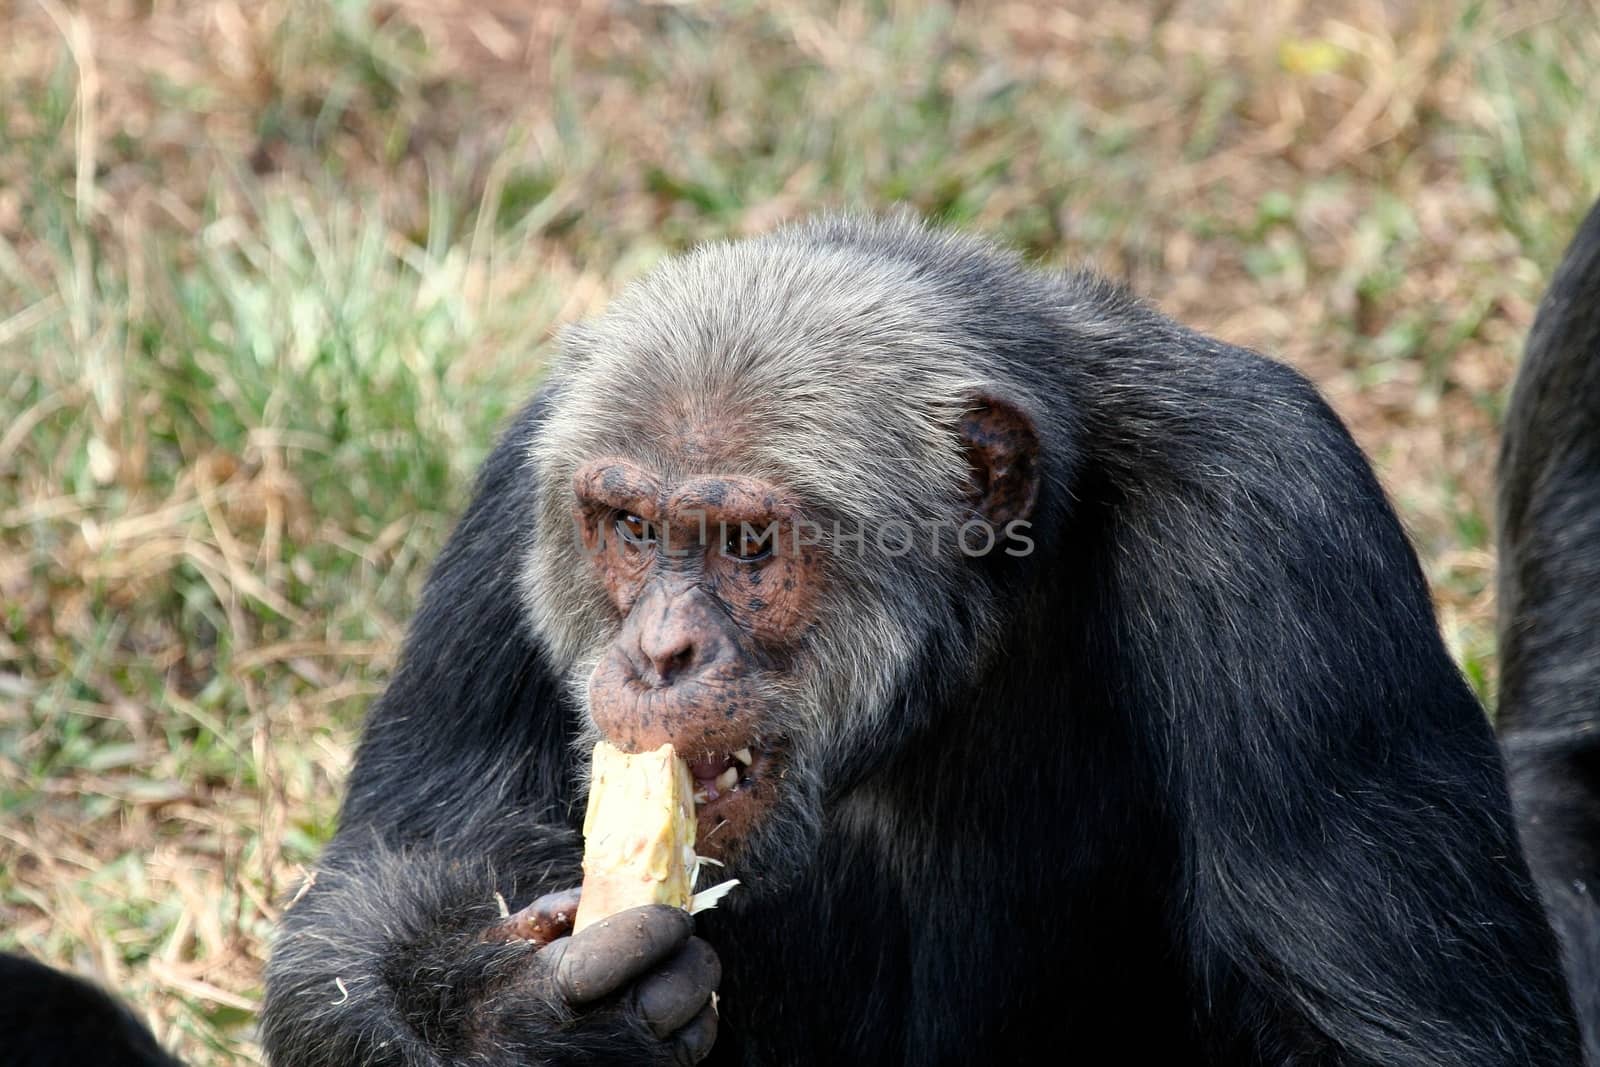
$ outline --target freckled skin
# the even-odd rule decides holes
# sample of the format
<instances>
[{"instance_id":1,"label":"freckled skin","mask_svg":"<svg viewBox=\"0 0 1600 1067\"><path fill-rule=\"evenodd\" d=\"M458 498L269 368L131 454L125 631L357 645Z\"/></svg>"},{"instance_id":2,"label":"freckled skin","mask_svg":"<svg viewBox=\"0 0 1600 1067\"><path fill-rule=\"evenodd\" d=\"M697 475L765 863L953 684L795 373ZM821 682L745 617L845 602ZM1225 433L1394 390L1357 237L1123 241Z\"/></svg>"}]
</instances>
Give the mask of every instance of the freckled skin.
<instances>
[{"instance_id":1,"label":"freckled skin","mask_svg":"<svg viewBox=\"0 0 1600 1067\"><path fill-rule=\"evenodd\" d=\"M590 715L607 739L629 751L643 751L670 742L686 759L719 758L745 747L760 747L762 757L715 816L721 826L702 851L715 857L740 841L772 802L773 783L783 769L782 741L769 726L777 697L772 679L790 664L797 643L811 624L823 581L823 561L814 546L796 546L793 531L801 510L781 489L743 476L702 476L671 484L629 459L611 456L584 463L574 476L575 521L622 628L589 680ZM654 544L629 543L616 527L626 515L648 522ZM737 558L747 525L750 530L756 561Z\"/></svg>"}]
</instances>

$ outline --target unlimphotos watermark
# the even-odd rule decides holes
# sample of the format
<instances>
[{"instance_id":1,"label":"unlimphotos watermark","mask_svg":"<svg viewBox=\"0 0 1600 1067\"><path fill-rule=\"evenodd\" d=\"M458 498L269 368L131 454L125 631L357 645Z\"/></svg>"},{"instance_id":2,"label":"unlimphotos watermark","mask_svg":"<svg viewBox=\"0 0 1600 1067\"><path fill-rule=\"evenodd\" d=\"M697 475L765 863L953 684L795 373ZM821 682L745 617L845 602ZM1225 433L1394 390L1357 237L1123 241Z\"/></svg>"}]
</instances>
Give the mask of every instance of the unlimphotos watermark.
<instances>
[{"instance_id":1,"label":"unlimphotos watermark","mask_svg":"<svg viewBox=\"0 0 1600 1067\"><path fill-rule=\"evenodd\" d=\"M676 523L648 521L632 515L579 533L578 541L587 555L599 555L615 544L627 552L655 551L678 559L713 549L720 554L748 562L786 554L800 556L806 548L820 547L835 555L849 552L899 558L919 550L935 557L950 553L976 559L998 552L1015 558L1031 555L1036 544L1029 535L1031 522L1013 519L1000 527L978 516L959 523L950 519L890 520L874 523L835 521L826 524L806 519L764 523L712 521L707 514L690 509L679 513Z\"/></svg>"}]
</instances>

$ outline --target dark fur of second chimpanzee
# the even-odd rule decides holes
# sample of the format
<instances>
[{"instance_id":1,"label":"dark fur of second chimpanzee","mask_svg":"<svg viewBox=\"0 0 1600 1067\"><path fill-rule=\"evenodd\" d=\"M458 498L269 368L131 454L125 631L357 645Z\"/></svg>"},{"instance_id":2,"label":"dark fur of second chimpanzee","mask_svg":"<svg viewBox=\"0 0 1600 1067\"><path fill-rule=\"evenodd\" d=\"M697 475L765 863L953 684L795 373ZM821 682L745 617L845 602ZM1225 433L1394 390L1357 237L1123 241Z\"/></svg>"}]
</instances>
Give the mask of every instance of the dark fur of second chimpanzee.
<instances>
[{"instance_id":1,"label":"dark fur of second chimpanzee","mask_svg":"<svg viewBox=\"0 0 1600 1067\"><path fill-rule=\"evenodd\" d=\"M177 1060L171 1057L127 1007L93 983L21 955L0 953L0 1065L11 1067L180 1067Z\"/></svg>"},{"instance_id":2,"label":"dark fur of second chimpanzee","mask_svg":"<svg viewBox=\"0 0 1600 1067\"><path fill-rule=\"evenodd\" d=\"M1575 1002L1580 1006L1589 1062L1600 1063L1600 865L1600 208L1598 204L1583 222L1541 305L1508 411L1501 464L1499 597L1502 673L1499 720L1524 844L1566 951Z\"/></svg>"}]
</instances>

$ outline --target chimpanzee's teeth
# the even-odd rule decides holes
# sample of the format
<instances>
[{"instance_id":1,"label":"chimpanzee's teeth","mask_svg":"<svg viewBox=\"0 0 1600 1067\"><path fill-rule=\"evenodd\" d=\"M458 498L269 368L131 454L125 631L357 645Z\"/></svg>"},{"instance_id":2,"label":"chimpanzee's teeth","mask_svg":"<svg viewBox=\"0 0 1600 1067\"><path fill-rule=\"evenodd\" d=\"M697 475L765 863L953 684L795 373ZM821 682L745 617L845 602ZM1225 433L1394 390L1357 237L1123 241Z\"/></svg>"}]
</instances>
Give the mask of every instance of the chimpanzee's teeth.
<instances>
[{"instance_id":1,"label":"chimpanzee's teeth","mask_svg":"<svg viewBox=\"0 0 1600 1067\"><path fill-rule=\"evenodd\" d=\"M746 747L738 750L732 753L733 757L741 764L748 766L753 763L753 756L750 748Z\"/></svg>"},{"instance_id":2,"label":"chimpanzee's teeth","mask_svg":"<svg viewBox=\"0 0 1600 1067\"><path fill-rule=\"evenodd\" d=\"M716 788L721 792L726 792L731 790L737 785L739 777L737 769L729 766L715 781Z\"/></svg>"},{"instance_id":3,"label":"chimpanzee's teeth","mask_svg":"<svg viewBox=\"0 0 1600 1067\"><path fill-rule=\"evenodd\" d=\"M693 795L693 802L698 805L707 803L710 799L708 791L702 788L695 791Z\"/></svg>"}]
</instances>

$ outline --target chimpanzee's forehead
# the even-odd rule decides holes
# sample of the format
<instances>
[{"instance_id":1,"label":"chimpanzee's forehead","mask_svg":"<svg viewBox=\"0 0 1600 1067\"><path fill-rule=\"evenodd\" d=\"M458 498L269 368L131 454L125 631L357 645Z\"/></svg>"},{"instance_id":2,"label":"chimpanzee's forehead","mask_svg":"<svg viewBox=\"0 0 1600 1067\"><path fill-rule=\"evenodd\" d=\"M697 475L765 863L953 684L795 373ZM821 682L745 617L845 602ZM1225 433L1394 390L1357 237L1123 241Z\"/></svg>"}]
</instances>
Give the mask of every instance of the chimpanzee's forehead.
<instances>
[{"instance_id":1,"label":"chimpanzee's forehead","mask_svg":"<svg viewBox=\"0 0 1600 1067\"><path fill-rule=\"evenodd\" d=\"M777 472L763 462L764 449L759 446L760 430L750 413L741 413L735 405L713 403L711 398L702 398L692 406L673 404L664 396L659 403L635 407L585 444L580 459L614 456L625 457L650 472L665 486L673 486L695 478L710 476L731 476L773 480Z\"/></svg>"},{"instance_id":2,"label":"chimpanzee's forehead","mask_svg":"<svg viewBox=\"0 0 1600 1067\"><path fill-rule=\"evenodd\" d=\"M603 315L570 331L553 377L559 389L540 451L575 464L605 454L624 455L676 477L715 474L748 476L790 488L803 500L847 510L900 509L955 493L967 474L956 427L971 398L985 387L984 351L971 342L963 306L914 263L869 256L849 247L814 247L785 238L709 247L663 265L618 297Z\"/></svg>"}]
</instances>

